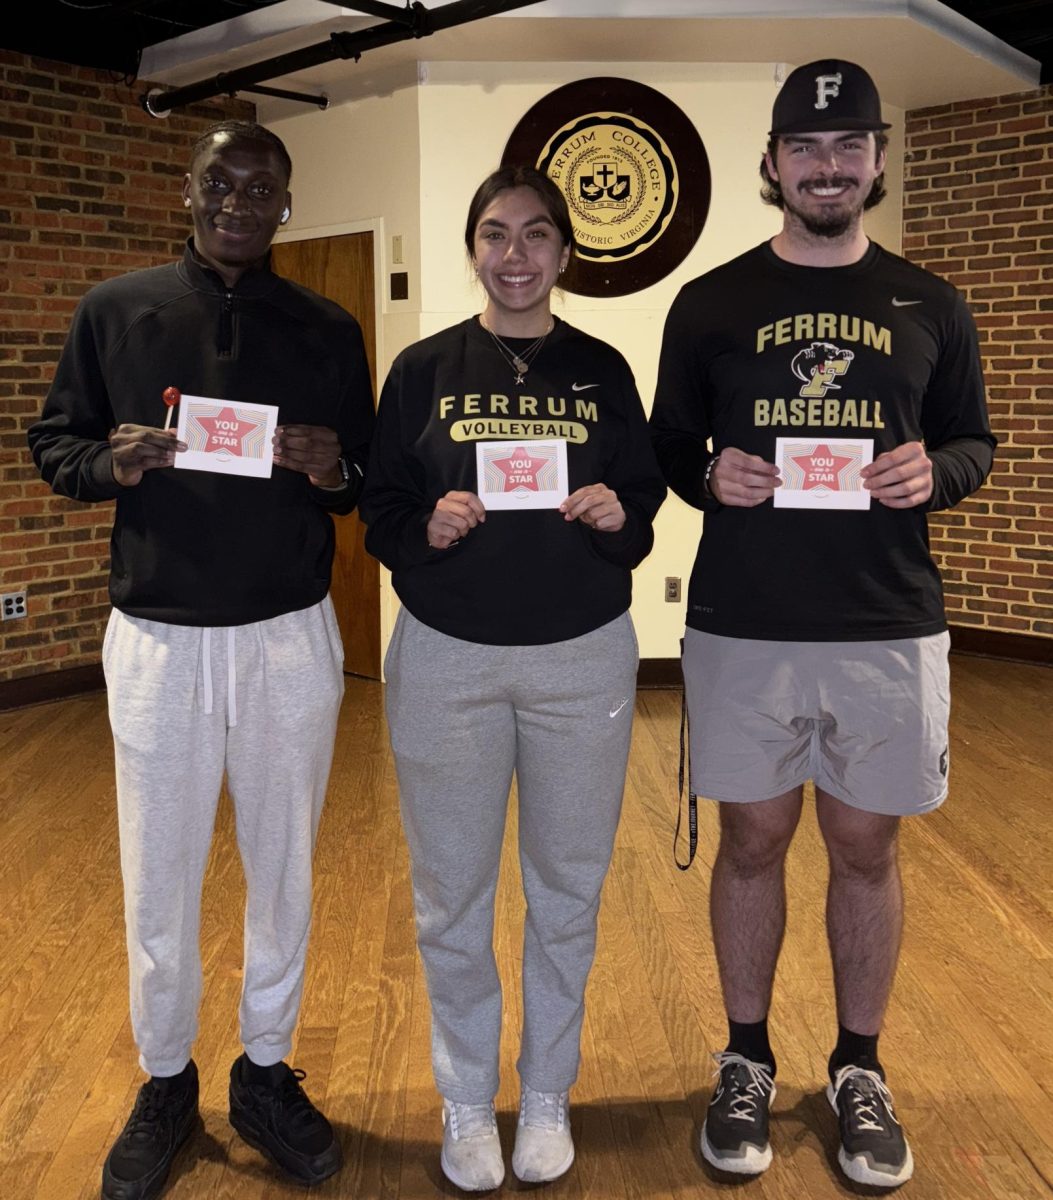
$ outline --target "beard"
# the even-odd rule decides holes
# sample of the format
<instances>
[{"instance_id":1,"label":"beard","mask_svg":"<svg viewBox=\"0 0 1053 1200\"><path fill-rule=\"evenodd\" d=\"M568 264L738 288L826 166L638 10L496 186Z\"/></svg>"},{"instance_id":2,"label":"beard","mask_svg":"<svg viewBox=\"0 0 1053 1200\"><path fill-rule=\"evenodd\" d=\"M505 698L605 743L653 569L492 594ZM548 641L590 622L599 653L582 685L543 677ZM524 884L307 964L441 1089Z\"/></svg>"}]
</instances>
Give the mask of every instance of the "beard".
<instances>
[{"instance_id":1,"label":"beard","mask_svg":"<svg viewBox=\"0 0 1053 1200\"><path fill-rule=\"evenodd\" d=\"M793 199L784 192L783 199L785 209L793 215L811 235L830 239L839 238L848 232L859 219L864 208L865 200L856 198L851 194L818 210L807 210L798 206ZM827 180L815 180L797 190L807 192L813 187L858 187L858 180L850 177L835 176Z\"/></svg>"}]
</instances>

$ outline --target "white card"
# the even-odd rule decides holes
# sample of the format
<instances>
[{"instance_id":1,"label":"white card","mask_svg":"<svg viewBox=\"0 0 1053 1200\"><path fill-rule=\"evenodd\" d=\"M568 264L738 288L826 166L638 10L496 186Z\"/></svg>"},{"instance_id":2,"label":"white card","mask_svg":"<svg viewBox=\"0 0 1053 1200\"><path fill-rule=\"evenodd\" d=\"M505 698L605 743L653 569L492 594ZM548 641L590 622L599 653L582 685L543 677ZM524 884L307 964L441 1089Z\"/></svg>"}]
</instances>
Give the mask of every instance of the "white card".
<instances>
[{"instance_id":1,"label":"white card","mask_svg":"<svg viewBox=\"0 0 1053 1200\"><path fill-rule=\"evenodd\" d=\"M243 403L184 394L180 399L177 430L179 439L187 444L188 450L176 454L175 463L176 468L267 478L272 474L274 436L279 409L272 405Z\"/></svg>"},{"instance_id":2,"label":"white card","mask_svg":"<svg viewBox=\"0 0 1053 1200\"><path fill-rule=\"evenodd\" d=\"M557 508L568 495L567 446L562 438L531 441L478 442L476 446L477 464L477 493L487 510L512 510Z\"/></svg>"},{"instance_id":3,"label":"white card","mask_svg":"<svg viewBox=\"0 0 1053 1200\"><path fill-rule=\"evenodd\" d=\"M871 502L870 492L861 485L860 470L873 461L873 439L834 438L810 439L778 437L776 441L776 461L783 484L774 491L773 506L783 508L835 509L868 510Z\"/></svg>"}]
</instances>

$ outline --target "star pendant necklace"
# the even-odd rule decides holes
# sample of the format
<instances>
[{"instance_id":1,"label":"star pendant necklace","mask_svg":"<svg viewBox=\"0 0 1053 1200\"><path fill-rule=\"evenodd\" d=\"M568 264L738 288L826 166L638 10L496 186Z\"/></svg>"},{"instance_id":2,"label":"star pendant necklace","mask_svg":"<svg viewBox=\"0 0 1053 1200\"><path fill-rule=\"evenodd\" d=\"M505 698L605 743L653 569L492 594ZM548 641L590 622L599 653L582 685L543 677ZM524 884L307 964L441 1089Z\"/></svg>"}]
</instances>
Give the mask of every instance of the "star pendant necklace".
<instances>
[{"instance_id":1,"label":"star pendant necklace","mask_svg":"<svg viewBox=\"0 0 1053 1200\"><path fill-rule=\"evenodd\" d=\"M550 318L548 326L543 334L530 344L520 353L514 352L486 323L484 316L480 315L479 321L483 328L488 332L500 354L512 369L515 376L515 383L522 385L532 362L537 356L554 327L554 318Z\"/></svg>"}]
</instances>

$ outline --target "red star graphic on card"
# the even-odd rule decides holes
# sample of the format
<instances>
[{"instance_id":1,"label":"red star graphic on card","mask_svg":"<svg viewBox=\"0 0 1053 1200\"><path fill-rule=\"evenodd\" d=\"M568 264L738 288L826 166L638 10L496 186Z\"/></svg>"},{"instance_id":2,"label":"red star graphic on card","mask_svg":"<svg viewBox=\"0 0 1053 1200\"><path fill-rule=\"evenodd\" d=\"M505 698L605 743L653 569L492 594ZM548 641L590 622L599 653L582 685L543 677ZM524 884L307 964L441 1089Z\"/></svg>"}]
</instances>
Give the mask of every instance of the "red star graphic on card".
<instances>
[{"instance_id":1,"label":"red star graphic on card","mask_svg":"<svg viewBox=\"0 0 1053 1200\"><path fill-rule=\"evenodd\" d=\"M240 419L230 407L224 407L215 417L196 416L196 419L205 431L207 436L205 452L223 452L239 457L243 455L242 439L259 429L259 422Z\"/></svg>"},{"instance_id":2,"label":"red star graphic on card","mask_svg":"<svg viewBox=\"0 0 1053 1200\"><path fill-rule=\"evenodd\" d=\"M823 488L833 491L841 491L840 471L853 461L851 457L835 455L827 444L818 444L810 455L792 456L792 461L800 467L804 475L804 480L801 491Z\"/></svg>"},{"instance_id":3,"label":"red star graphic on card","mask_svg":"<svg viewBox=\"0 0 1053 1200\"><path fill-rule=\"evenodd\" d=\"M533 457L522 447L516 447L507 458L493 460L493 465L505 475L504 492L510 492L520 488L536 491L540 490L537 479L537 473L546 465L547 459Z\"/></svg>"}]
</instances>

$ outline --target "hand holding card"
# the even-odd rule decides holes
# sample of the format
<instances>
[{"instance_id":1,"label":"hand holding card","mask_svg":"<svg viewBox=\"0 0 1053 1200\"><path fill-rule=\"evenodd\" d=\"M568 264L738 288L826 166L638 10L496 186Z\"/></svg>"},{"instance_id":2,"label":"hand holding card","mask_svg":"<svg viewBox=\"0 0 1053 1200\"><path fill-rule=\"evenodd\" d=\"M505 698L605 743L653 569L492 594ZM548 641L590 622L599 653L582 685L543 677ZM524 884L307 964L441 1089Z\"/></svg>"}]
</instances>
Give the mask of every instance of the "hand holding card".
<instances>
[{"instance_id":1,"label":"hand holding card","mask_svg":"<svg viewBox=\"0 0 1053 1200\"><path fill-rule=\"evenodd\" d=\"M879 455L863 472L864 482L872 498L890 508L911 508L924 503L931 497L933 488L933 468L923 443L917 441L904 443Z\"/></svg>"},{"instance_id":2,"label":"hand holding card","mask_svg":"<svg viewBox=\"0 0 1053 1200\"><path fill-rule=\"evenodd\" d=\"M618 532L625 526L625 512L615 492L604 484L600 482L579 488L559 506L567 521L579 520L590 528L603 532Z\"/></svg>"}]
</instances>

